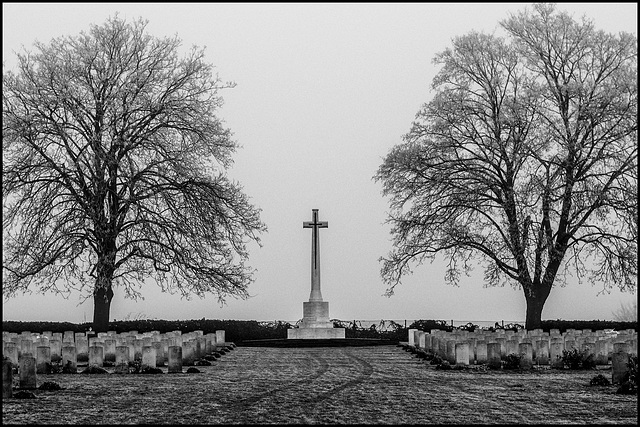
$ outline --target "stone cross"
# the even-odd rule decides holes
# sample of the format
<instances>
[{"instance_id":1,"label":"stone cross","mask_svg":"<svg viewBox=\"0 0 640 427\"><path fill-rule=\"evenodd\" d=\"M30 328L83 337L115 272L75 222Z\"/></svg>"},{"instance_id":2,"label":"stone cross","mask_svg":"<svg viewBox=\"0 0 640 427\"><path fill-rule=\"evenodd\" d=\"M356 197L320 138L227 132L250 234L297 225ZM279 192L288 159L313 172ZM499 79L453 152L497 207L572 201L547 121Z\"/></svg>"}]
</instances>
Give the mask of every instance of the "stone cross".
<instances>
[{"instance_id":1,"label":"stone cross","mask_svg":"<svg viewBox=\"0 0 640 427\"><path fill-rule=\"evenodd\" d=\"M323 301L320 288L320 270L319 247L319 237L318 228L328 228L328 222L318 221L318 209L312 209L312 222L303 222L303 228L312 228L312 240L311 263L311 292L309 301Z\"/></svg>"}]
</instances>

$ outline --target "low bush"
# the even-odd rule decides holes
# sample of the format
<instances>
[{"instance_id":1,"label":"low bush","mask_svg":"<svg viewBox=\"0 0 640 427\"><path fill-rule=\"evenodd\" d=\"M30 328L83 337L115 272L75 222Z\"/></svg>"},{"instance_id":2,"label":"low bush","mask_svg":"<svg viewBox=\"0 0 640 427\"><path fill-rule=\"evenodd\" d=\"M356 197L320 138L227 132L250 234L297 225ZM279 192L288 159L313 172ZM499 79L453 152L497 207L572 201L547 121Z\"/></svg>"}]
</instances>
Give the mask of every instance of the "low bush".
<instances>
[{"instance_id":1,"label":"low bush","mask_svg":"<svg viewBox=\"0 0 640 427\"><path fill-rule=\"evenodd\" d=\"M440 365L443 361L441 357L435 354L434 354L430 362L431 365Z\"/></svg>"},{"instance_id":2,"label":"low bush","mask_svg":"<svg viewBox=\"0 0 640 427\"><path fill-rule=\"evenodd\" d=\"M502 366L503 369L519 369L520 367L521 355L515 354L516 353L511 353L506 356Z\"/></svg>"},{"instance_id":3,"label":"low bush","mask_svg":"<svg viewBox=\"0 0 640 427\"><path fill-rule=\"evenodd\" d=\"M574 370L581 369L595 369L596 367L595 355L587 350L581 351L577 349L570 350L563 350L562 358L564 367Z\"/></svg>"},{"instance_id":4,"label":"low bush","mask_svg":"<svg viewBox=\"0 0 640 427\"><path fill-rule=\"evenodd\" d=\"M590 385L593 386L606 386L610 385L610 381L605 377L601 374L598 374L598 375L591 379L590 381Z\"/></svg>"},{"instance_id":5,"label":"low bush","mask_svg":"<svg viewBox=\"0 0 640 427\"><path fill-rule=\"evenodd\" d=\"M452 368L451 364L448 361L444 360L436 366L437 371L438 370L451 370Z\"/></svg>"}]
</instances>

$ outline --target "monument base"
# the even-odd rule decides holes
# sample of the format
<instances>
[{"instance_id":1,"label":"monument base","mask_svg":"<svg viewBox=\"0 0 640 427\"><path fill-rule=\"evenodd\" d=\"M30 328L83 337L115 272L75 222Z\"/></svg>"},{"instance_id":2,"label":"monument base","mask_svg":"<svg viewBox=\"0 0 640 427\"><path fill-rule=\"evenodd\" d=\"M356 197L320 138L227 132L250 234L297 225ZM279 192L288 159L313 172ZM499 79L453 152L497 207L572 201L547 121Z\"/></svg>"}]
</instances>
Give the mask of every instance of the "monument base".
<instances>
[{"instance_id":1,"label":"monument base","mask_svg":"<svg viewBox=\"0 0 640 427\"><path fill-rule=\"evenodd\" d=\"M287 329L287 339L345 339L345 328L334 328L329 316L329 303L325 301L309 301L303 303L303 320L298 328Z\"/></svg>"},{"instance_id":2,"label":"monument base","mask_svg":"<svg viewBox=\"0 0 640 427\"><path fill-rule=\"evenodd\" d=\"M329 303L325 301L310 301L308 302L303 302L303 319L301 327L304 328L333 328L333 325L330 321L329 314Z\"/></svg>"},{"instance_id":3,"label":"monument base","mask_svg":"<svg viewBox=\"0 0 640 427\"><path fill-rule=\"evenodd\" d=\"M287 339L345 339L345 328L321 328L317 327L315 328L309 328L301 327L299 328L293 328L287 330Z\"/></svg>"}]
</instances>

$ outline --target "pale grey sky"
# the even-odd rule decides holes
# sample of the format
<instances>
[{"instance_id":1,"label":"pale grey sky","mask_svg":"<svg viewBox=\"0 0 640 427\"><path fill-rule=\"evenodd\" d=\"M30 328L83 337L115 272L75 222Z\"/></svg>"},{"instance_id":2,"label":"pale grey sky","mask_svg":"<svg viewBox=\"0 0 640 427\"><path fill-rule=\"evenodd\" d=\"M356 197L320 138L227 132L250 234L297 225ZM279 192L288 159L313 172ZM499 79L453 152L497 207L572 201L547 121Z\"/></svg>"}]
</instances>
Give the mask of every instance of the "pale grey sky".
<instances>
[{"instance_id":1,"label":"pale grey sky","mask_svg":"<svg viewBox=\"0 0 640 427\"><path fill-rule=\"evenodd\" d=\"M143 288L144 301L125 300L116 288L110 318L136 317L170 319L296 320L302 317L302 302L309 299L311 230L302 228L302 222L311 220L311 209L318 208L320 220L329 222L329 228L320 230L322 292L333 319L429 319L491 321L525 319L525 304L522 290L509 288L482 288L482 271L479 267L456 288L443 284L443 261L418 266L389 299L382 295L386 289L380 278L378 258L391 250L389 228L384 223L389 204L381 195L381 185L371 180L386 153L406 134L419 107L431 98L430 85L437 71L431 61L435 54L450 46L451 38L474 31L496 32L499 21L531 4L523 3L62 3L3 3L3 60L5 69L15 65L14 51L62 35L75 35L117 13L128 21L139 17L149 20L148 31L155 36L179 35L186 49L192 45L207 46L207 59L215 65L222 80L237 82L237 87L220 92L225 101L220 114L241 146L228 175L241 183L270 230L262 236L263 247L251 246L249 265L257 269L248 300L230 299L222 308L214 297L184 301L177 295L163 294L150 282ZM615 290L609 294L597 295L601 288L570 280L567 288L554 287L543 311L543 319L611 319L614 311L638 297ZM50 294L43 296L34 294L3 301L3 320L92 321L93 300L80 303L77 293L67 300ZM559 9L594 20L596 27L611 32L625 31L637 34L637 3L558 3Z\"/></svg>"}]
</instances>

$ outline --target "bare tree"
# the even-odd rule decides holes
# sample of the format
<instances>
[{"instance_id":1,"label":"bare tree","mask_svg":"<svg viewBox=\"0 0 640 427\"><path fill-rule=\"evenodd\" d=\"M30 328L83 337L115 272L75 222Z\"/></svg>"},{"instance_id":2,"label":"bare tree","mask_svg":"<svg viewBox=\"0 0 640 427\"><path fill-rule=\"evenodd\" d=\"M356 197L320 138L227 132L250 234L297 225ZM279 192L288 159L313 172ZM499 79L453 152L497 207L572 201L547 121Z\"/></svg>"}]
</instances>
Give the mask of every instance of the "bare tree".
<instances>
[{"instance_id":1,"label":"bare tree","mask_svg":"<svg viewBox=\"0 0 640 427\"><path fill-rule=\"evenodd\" d=\"M602 284L605 291L614 286L634 292L637 282L637 38L629 34L610 35L598 30L585 18L580 24L551 5L536 5L532 13L527 10L502 22L508 38L476 33L455 38L452 47L437 55L434 62L443 66L433 81L434 98L422 107L403 143L391 149L374 178L383 183L383 194L389 197L394 250L383 260L382 274L390 296L402 277L411 271L411 266L442 255L449 261L445 281L457 285L461 272L468 273L476 260L484 265L485 287L508 284L523 290L527 305L526 329L540 328L543 306L555 284L564 284L568 273Z\"/></svg>"},{"instance_id":2,"label":"bare tree","mask_svg":"<svg viewBox=\"0 0 640 427\"><path fill-rule=\"evenodd\" d=\"M49 44L35 43L35 52L19 52L17 70L3 73L3 293L5 298L33 290L66 294L77 291L94 298L94 329L106 331L114 288L119 286L127 297L140 298L140 288L145 278L154 278L164 291L179 292L185 297L215 293L222 303L227 295L246 298L248 284L253 280L251 268L245 266L247 241L261 242L257 234L267 229L237 182L232 182L225 174L237 145L215 114L223 102L217 91L234 84L223 83L204 60L204 50L194 46L181 59L178 54L181 42L177 37L157 39L145 33L146 22L140 19L130 24L115 16L101 26L92 25L89 33L53 39Z\"/></svg>"},{"instance_id":3,"label":"bare tree","mask_svg":"<svg viewBox=\"0 0 640 427\"><path fill-rule=\"evenodd\" d=\"M637 322L638 316L637 305L637 301L633 301L626 305L622 303L620 304L620 308L613 313L614 320L622 322Z\"/></svg>"}]
</instances>

